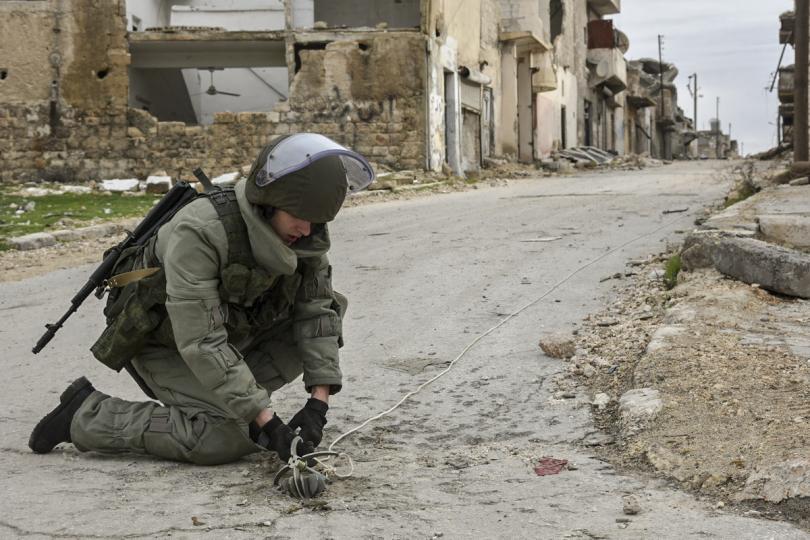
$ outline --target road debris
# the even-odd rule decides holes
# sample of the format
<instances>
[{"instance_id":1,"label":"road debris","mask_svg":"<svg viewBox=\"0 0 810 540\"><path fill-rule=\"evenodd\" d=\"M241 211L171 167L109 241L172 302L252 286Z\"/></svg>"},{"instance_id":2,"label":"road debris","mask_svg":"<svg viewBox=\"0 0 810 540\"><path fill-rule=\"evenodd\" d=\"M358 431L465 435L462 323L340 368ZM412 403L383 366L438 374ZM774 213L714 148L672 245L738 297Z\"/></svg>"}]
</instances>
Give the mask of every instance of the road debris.
<instances>
[{"instance_id":1,"label":"road debris","mask_svg":"<svg viewBox=\"0 0 810 540\"><path fill-rule=\"evenodd\" d=\"M569 460L563 459L558 459L551 457L543 457L534 468L534 472L539 476L556 475L566 468Z\"/></svg>"},{"instance_id":2,"label":"road debris","mask_svg":"<svg viewBox=\"0 0 810 540\"><path fill-rule=\"evenodd\" d=\"M623 498L623 513L627 515L638 515L641 511L641 507L637 497L633 495L629 495L624 497Z\"/></svg>"},{"instance_id":3,"label":"road debris","mask_svg":"<svg viewBox=\"0 0 810 540\"><path fill-rule=\"evenodd\" d=\"M575 342L572 336L559 333L554 333L543 337L539 342L539 346L546 355L552 358L559 359L567 359L573 357L576 352L576 347Z\"/></svg>"},{"instance_id":4,"label":"road debris","mask_svg":"<svg viewBox=\"0 0 810 540\"><path fill-rule=\"evenodd\" d=\"M554 237L544 237L532 239L528 239L522 240L519 242L530 243L534 242L543 243L556 241L562 239L562 237L558 236Z\"/></svg>"}]
</instances>

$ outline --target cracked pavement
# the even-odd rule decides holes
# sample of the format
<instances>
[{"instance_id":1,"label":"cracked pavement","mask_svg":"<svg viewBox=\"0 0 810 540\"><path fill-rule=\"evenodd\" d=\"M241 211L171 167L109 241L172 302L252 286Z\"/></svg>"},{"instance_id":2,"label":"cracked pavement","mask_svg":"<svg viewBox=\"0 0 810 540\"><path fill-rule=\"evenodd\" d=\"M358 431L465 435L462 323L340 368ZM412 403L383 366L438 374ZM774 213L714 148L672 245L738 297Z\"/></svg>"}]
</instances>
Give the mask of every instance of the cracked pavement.
<instances>
[{"instance_id":1,"label":"cracked pavement","mask_svg":"<svg viewBox=\"0 0 810 540\"><path fill-rule=\"evenodd\" d=\"M660 168L512 181L508 185L345 209L332 227L335 287L350 299L342 361L345 389L332 400L325 442L394 404L402 395L439 372L475 338L577 268L627 242L648 234L576 275L562 287L481 341L449 373L392 413L340 444L358 464L353 478L332 483L318 505L305 507L271 489L274 458L259 454L230 465L205 468L135 456L81 455L69 444L44 457L29 453L26 440L35 422L54 405L66 384L83 373L101 390L129 399L142 399L133 381L93 361L87 349L102 327L101 305L91 298L38 357L28 352L46 323L58 317L87 277L88 266L64 270L20 282L0 284L0 338L6 349L0 363L5 374L0 386L5 405L0 424L0 536L34 538L311 538L713 538L809 538L791 525L742 516L678 491L659 479L622 474L591 456L583 441L599 442L583 388L570 399L555 399L556 381L564 375L566 365L543 355L536 343L544 331L571 331L582 318L610 301L612 283L599 280L624 269L625 261L663 250L668 241L677 241L705 205L721 200L729 186L716 175L725 163L686 162ZM279 415L287 419L307 398L298 382L273 396ZM531 467L542 455L568 459L577 466L556 476L536 477ZM622 514L622 495L637 495L643 511L634 517ZM664 211L689 207L688 212L666 215Z\"/></svg>"}]
</instances>

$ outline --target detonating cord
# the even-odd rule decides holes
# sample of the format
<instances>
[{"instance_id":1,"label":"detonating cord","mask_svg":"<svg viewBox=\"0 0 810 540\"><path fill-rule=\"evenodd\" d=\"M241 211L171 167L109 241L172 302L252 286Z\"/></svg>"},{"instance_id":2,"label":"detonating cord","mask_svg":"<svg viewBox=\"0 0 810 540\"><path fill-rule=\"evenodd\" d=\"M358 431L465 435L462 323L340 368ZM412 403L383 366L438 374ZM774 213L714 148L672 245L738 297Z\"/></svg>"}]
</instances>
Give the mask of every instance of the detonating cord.
<instances>
[{"instance_id":1,"label":"detonating cord","mask_svg":"<svg viewBox=\"0 0 810 540\"><path fill-rule=\"evenodd\" d=\"M690 216L680 216L666 222L652 231L636 237L578 267L552 286L539 297L527 303L501 320L497 324L475 338L454 358L446 368L433 377L422 383L415 389L407 393L395 404L389 408L369 418L362 423L337 437L328 447L328 452L333 452L333 448L344 439L359 431L372 422L384 417L397 409L406 401L434 382L448 373L455 367L456 363L464 357L474 346L508 322L544 299L578 274L598 262L634 243L657 233ZM343 478L351 476L354 466L348 454L341 454L349 459L352 469L349 473L336 476ZM325 466L330 472L337 473L332 467Z\"/></svg>"}]
</instances>

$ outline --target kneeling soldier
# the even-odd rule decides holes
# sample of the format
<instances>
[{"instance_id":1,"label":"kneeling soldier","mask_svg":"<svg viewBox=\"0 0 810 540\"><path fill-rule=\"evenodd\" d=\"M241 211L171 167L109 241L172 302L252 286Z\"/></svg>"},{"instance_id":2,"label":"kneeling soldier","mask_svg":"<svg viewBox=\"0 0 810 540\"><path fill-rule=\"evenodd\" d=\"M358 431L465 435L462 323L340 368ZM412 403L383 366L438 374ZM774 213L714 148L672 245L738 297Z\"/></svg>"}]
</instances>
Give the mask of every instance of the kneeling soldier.
<instances>
[{"instance_id":1,"label":"kneeling soldier","mask_svg":"<svg viewBox=\"0 0 810 540\"><path fill-rule=\"evenodd\" d=\"M330 396L342 388L338 354L347 299L331 288L331 269L326 256L330 243L326 223L334 219L348 191L366 188L374 177L366 159L319 134L297 134L278 139L262 150L248 176L232 189L214 190L184 206L146 245L121 256L130 263L116 266L132 270L147 269L134 281L111 291L106 310L108 327L91 349L97 358L116 370L125 366L154 401L130 402L98 392L85 377L77 379L62 394L59 405L38 423L28 442L33 452L46 453L62 442L72 442L79 450L109 453L136 452L205 465L227 463L265 447L287 461L296 428L305 441L298 453L310 452L320 444ZM287 425L270 409L270 393L301 376L310 398Z\"/></svg>"}]
</instances>

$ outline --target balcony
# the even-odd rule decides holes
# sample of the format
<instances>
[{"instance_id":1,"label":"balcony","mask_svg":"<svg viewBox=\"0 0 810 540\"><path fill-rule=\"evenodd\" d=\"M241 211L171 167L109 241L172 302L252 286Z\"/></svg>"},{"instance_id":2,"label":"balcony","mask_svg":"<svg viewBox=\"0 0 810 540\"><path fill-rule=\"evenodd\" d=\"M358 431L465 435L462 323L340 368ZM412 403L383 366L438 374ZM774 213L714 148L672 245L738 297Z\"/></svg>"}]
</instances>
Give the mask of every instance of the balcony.
<instances>
[{"instance_id":1,"label":"balcony","mask_svg":"<svg viewBox=\"0 0 810 540\"><path fill-rule=\"evenodd\" d=\"M638 109L656 106L656 101L650 96L650 88L652 84L649 76L641 70L639 62L631 62L627 64L627 78L626 101L629 107Z\"/></svg>"},{"instance_id":2,"label":"balcony","mask_svg":"<svg viewBox=\"0 0 810 540\"><path fill-rule=\"evenodd\" d=\"M544 33L544 27L542 19L538 17L514 17L501 19L501 31L499 36L499 40L504 43L509 43L515 45L518 54L538 53L550 51L553 47L543 39Z\"/></svg>"},{"instance_id":3,"label":"balcony","mask_svg":"<svg viewBox=\"0 0 810 540\"><path fill-rule=\"evenodd\" d=\"M794 44L795 19L795 15L793 11L789 11L780 15L780 27L779 40L780 44Z\"/></svg>"},{"instance_id":4,"label":"balcony","mask_svg":"<svg viewBox=\"0 0 810 540\"><path fill-rule=\"evenodd\" d=\"M588 7L601 16L616 14L621 13L621 0L588 0Z\"/></svg>"},{"instance_id":5,"label":"balcony","mask_svg":"<svg viewBox=\"0 0 810 540\"><path fill-rule=\"evenodd\" d=\"M795 111L794 104L790 103L791 104L781 104L779 107L779 111L782 118L783 125L787 126L789 125L793 125L794 113Z\"/></svg>"},{"instance_id":6,"label":"balcony","mask_svg":"<svg viewBox=\"0 0 810 540\"><path fill-rule=\"evenodd\" d=\"M550 51L546 52L536 52L531 55L532 83L532 88L533 92L538 93L553 91L557 89L557 78L553 63L553 54Z\"/></svg>"},{"instance_id":7,"label":"balcony","mask_svg":"<svg viewBox=\"0 0 810 540\"><path fill-rule=\"evenodd\" d=\"M793 65L792 66L784 67L779 70L778 95L780 103L793 103L794 99L794 74L795 70Z\"/></svg>"},{"instance_id":8,"label":"balcony","mask_svg":"<svg viewBox=\"0 0 810 540\"><path fill-rule=\"evenodd\" d=\"M614 95L623 91L627 88L627 64L620 50L612 48L590 49L587 54L587 61L591 68L589 80L589 84L592 89L601 86L607 87Z\"/></svg>"}]
</instances>

